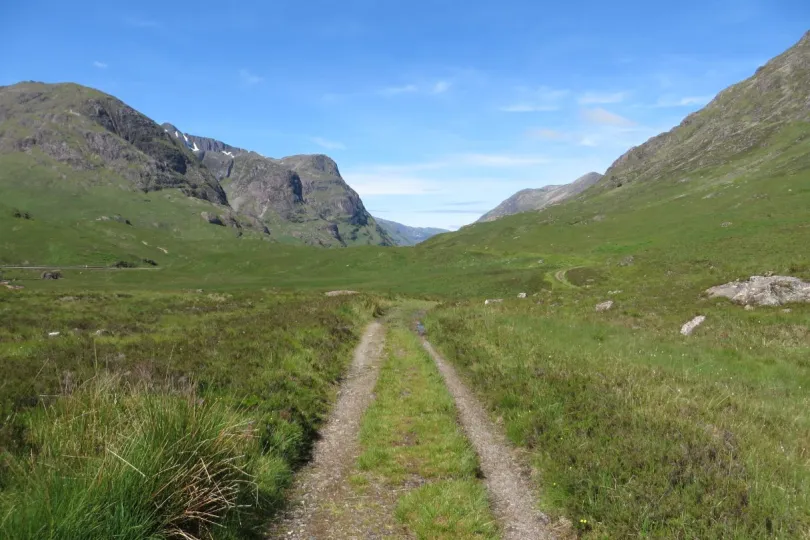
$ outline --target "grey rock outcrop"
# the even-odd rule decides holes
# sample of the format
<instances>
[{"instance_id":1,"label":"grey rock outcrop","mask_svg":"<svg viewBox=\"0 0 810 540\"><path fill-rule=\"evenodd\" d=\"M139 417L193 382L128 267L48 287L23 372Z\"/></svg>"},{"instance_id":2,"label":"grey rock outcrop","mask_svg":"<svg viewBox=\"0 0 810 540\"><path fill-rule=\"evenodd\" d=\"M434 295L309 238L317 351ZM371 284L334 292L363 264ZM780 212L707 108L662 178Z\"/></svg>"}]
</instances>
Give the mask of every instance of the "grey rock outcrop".
<instances>
[{"instance_id":1,"label":"grey rock outcrop","mask_svg":"<svg viewBox=\"0 0 810 540\"><path fill-rule=\"evenodd\" d=\"M810 283L805 282L798 278L787 276L752 276L748 281L736 281L713 287L707 290L706 294L711 298L724 297L739 305L750 306L779 306L784 304L810 302Z\"/></svg>"}]
</instances>

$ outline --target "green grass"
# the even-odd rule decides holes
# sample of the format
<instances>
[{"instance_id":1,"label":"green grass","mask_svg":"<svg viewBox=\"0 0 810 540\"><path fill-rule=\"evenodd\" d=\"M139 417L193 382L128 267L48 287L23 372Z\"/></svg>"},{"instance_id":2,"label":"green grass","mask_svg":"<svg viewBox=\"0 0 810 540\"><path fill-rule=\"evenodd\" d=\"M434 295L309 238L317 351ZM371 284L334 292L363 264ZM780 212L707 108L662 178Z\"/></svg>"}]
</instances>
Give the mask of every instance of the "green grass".
<instances>
[{"instance_id":1,"label":"green grass","mask_svg":"<svg viewBox=\"0 0 810 540\"><path fill-rule=\"evenodd\" d=\"M313 439L333 400L337 382L365 323L382 308L373 297L329 298L262 292L236 294L174 293L99 294L28 293L24 296L0 296L4 325L0 350L5 374L0 391L4 422L0 428L0 535L4 538L170 538L182 533L194 537L243 538L258 535L282 503L294 469L307 460ZM48 338L48 331L61 331L60 337Z\"/></svg>"},{"instance_id":2,"label":"green grass","mask_svg":"<svg viewBox=\"0 0 810 540\"><path fill-rule=\"evenodd\" d=\"M529 450L543 483L538 488L543 508L570 518L585 537L726 538L801 538L810 525L810 474L806 461L810 444L810 418L807 414L810 346L807 340L808 309L789 325L779 309L740 319L739 308L723 305L707 308L710 321L688 340L677 334L677 326L656 328L656 319L634 318L631 313L595 314L593 304L562 297L550 302L512 301L496 307L464 304L440 308L428 316L428 332L449 359L456 363L496 416L502 418L511 441Z\"/></svg>"},{"instance_id":3,"label":"green grass","mask_svg":"<svg viewBox=\"0 0 810 540\"><path fill-rule=\"evenodd\" d=\"M432 361L421 347L415 335L402 322L390 328L386 340L386 356L375 391L376 399L363 418L360 438L362 452L358 460L359 475L354 481L361 486L371 482L381 482L390 489L400 489L404 492L397 500L396 517L418 538L496 538L497 530L489 510L486 491L479 477L477 456L458 425L455 405Z\"/></svg>"}]
</instances>

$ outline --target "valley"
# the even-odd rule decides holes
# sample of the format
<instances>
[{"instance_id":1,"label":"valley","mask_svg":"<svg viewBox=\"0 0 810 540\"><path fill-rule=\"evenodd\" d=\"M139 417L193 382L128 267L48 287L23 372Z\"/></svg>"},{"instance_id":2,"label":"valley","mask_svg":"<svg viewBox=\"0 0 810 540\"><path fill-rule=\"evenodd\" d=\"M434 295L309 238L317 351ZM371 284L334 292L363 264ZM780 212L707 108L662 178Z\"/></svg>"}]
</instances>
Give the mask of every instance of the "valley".
<instances>
[{"instance_id":1,"label":"valley","mask_svg":"<svg viewBox=\"0 0 810 540\"><path fill-rule=\"evenodd\" d=\"M708 293L709 288L758 276L787 276L810 283L810 32L799 42L683 120L677 127L625 152L603 173L588 174L572 184L522 191L476 222L455 231L405 226L373 217L332 158L316 153L274 159L152 120L108 94L74 84L21 83L0 88L0 413L0 537L12 539L457 538L809 538L810 512L810 301L733 302ZM785 298L784 285L773 285L769 298ZM703 324L681 332L697 316Z\"/></svg>"}]
</instances>

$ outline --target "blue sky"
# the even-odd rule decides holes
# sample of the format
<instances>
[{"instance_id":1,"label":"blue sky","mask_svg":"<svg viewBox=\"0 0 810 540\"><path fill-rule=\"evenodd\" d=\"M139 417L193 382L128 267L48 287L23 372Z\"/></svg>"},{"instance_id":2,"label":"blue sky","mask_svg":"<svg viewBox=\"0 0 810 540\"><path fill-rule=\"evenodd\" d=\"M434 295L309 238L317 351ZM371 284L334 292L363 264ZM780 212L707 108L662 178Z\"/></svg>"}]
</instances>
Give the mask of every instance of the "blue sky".
<instances>
[{"instance_id":1,"label":"blue sky","mask_svg":"<svg viewBox=\"0 0 810 540\"><path fill-rule=\"evenodd\" d=\"M728 85L750 76L759 65L791 46L810 28L810 3L805 0L727 0L542 2L537 0L464 1L426 0L282 0L238 2L176 2L147 0L128 3L34 0L4 3L0 10L2 55L0 85L26 80L79 82L113 94L159 122L170 121L186 132L213 137L270 156L323 152L333 157L373 214L412 225L455 228L471 222L518 189L568 182L591 170L601 172L630 147L674 126Z\"/></svg>"}]
</instances>

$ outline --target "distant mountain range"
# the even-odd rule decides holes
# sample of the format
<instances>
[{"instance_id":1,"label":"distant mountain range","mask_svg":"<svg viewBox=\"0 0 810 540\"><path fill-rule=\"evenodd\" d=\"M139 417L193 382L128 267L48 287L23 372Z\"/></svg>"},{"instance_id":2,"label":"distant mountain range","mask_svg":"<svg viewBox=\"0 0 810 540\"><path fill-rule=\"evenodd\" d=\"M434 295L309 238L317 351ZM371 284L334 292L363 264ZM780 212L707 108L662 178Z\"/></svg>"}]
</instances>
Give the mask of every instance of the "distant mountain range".
<instances>
[{"instance_id":1,"label":"distant mountain range","mask_svg":"<svg viewBox=\"0 0 810 540\"><path fill-rule=\"evenodd\" d=\"M486 222L495 220L508 215L531 211L537 211L554 204L558 204L581 193L598 182L602 177L600 173L592 172L581 177L569 184L557 185L551 185L536 189L523 189L502 202L495 208L481 217L477 222Z\"/></svg>"},{"instance_id":2,"label":"distant mountain range","mask_svg":"<svg viewBox=\"0 0 810 540\"><path fill-rule=\"evenodd\" d=\"M125 189L147 192L178 188L187 197L208 202L210 206L199 213L200 218L213 225L231 226L240 232L252 230L276 240L324 246L344 246L360 244L393 245L393 241L366 210L359 196L343 180L335 162L325 155L301 155L275 159L232 146L212 138L190 135L171 124L160 125L112 96L75 84L47 84L27 82L0 88L0 157L13 156L44 168L43 181L50 175L58 179L57 163L79 174L61 174L64 182L77 182L86 188L114 183ZM101 190L87 189L84 197L64 203L80 205L90 214L105 214L104 204L97 200Z\"/></svg>"},{"instance_id":3,"label":"distant mountain range","mask_svg":"<svg viewBox=\"0 0 810 540\"><path fill-rule=\"evenodd\" d=\"M437 228L428 228L412 227L380 218L375 218L380 227L387 232L397 245L402 246L410 246L415 245L439 234L451 232L448 230Z\"/></svg>"}]
</instances>

